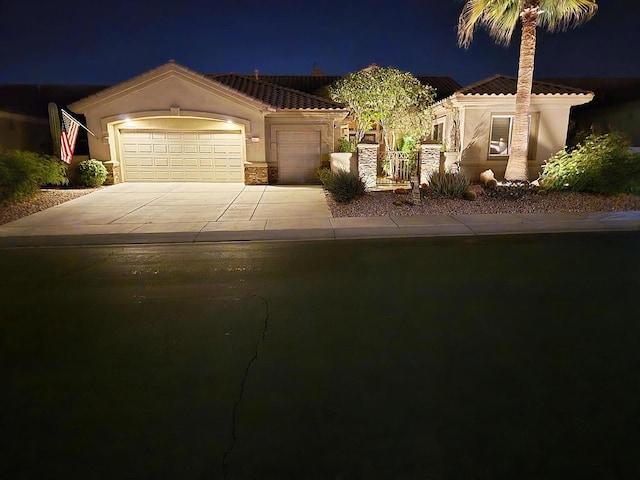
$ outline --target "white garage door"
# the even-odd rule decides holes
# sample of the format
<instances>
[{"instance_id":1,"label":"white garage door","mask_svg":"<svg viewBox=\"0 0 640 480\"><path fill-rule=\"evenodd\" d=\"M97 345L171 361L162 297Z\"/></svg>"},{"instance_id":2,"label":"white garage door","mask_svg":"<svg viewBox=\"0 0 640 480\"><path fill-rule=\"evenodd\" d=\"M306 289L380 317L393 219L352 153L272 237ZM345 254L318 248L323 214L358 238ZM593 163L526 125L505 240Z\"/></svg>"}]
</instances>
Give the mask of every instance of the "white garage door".
<instances>
[{"instance_id":1,"label":"white garage door","mask_svg":"<svg viewBox=\"0 0 640 480\"><path fill-rule=\"evenodd\" d=\"M277 131L277 138L278 172L278 179L279 183L317 183L318 180L315 174L315 169L321 165L320 135L319 131L304 132L288 131Z\"/></svg>"},{"instance_id":2,"label":"white garage door","mask_svg":"<svg viewBox=\"0 0 640 480\"><path fill-rule=\"evenodd\" d=\"M121 130L122 162L125 181L156 182L169 181L192 182L244 182L244 170L242 150L242 135L237 133L206 131L149 131Z\"/></svg>"}]
</instances>

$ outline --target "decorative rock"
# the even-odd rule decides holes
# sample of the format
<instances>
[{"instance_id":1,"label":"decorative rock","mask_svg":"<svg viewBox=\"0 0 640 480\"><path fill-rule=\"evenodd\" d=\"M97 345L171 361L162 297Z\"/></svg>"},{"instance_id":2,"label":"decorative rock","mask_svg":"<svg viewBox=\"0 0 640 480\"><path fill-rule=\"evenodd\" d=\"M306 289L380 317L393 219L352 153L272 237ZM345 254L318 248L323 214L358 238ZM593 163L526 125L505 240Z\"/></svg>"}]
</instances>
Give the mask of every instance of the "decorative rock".
<instances>
[{"instance_id":1,"label":"decorative rock","mask_svg":"<svg viewBox=\"0 0 640 480\"><path fill-rule=\"evenodd\" d=\"M486 189L487 188L494 188L497 186L497 182L495 178L494 173L491 169L487 169L489 170L486 170L480 174L480 180Z\"/></svg>"}]
</instances>

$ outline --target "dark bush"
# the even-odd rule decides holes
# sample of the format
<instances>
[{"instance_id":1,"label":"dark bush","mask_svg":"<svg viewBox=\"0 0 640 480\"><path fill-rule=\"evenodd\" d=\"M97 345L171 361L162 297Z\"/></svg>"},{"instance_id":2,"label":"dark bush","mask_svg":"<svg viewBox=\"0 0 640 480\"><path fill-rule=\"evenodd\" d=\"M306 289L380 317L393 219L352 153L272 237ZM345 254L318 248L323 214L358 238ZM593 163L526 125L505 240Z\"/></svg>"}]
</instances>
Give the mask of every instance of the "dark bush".
<instances>
[{"instance_id":1,"label":"dark bush","mask_svg":"<svg viewBox=\"0 0 640 480\"><path fill-rule=\"evenodd\" d=\"M354 173L343 171L339 171L334 174L328 169L323 167L316 169L316 174L319 179L325 188L337 202L345 203L365 194L366 190L366 186L360 177Z\"/></svg>"},{"instance_id":2,"label":"dark bush","mask_svg":"<svg viewBox=\"0 0 640 480\"><path fill-rule=\"evenodd\" d=\"M0 203L5 204L18 202L33 196L41 186L50 185L66 185L68 181L66 174L67 165L57 158L32 152L15 150L11 151L0 152Z\"/></svg>"},{"instance_id":3,"label":"dark bush","mask_svg":"<svg viewBox=\"0 0 640 480\"><path fill-rule=\"evenodd\" d=\"M77 182L81 185L88 187L96 187L102 185L105 181L108 173L103 163L97 160L90 159L82 162L78 165L77 174Z\"/></svg>"},{"instance_id":4,"label":"dark bush","mask_svg":"<svg viewBox=\"0 0 640 480\"><path fill-rule=\"evenodd\" d=\"M337 171L333 176L330 187L326 187L337 202L345 203L365 194L366 190L366 186L360 177L355 173L343 171Z\"/></svg>"},{"instance_id":5,"label":"dark bush","mask_svg":"<svg viewBox=\"0 0 640 480\"><path fill-rule=\"evenodd\" d=\"M617 132L601 135L590 135L572 151L563 150L557 153L548 160L544 166L539 182L543 190L566 190L578 192L582 191L607 194L624 193L637 193L640 186L640 155L630 153L629 148L629 142Z\"/></svg>"},{"instance_id":6,"label":"dark bush","mask_svg":"<svg viewBox=\"0 0 640 480\"><path fill-rule=\"evenodd\" d=\"M429 189L438 195L449 198L464 198L466 193L469 189L470 185L470 181L467 177L460 173L453 173L447 172L443 173L437 172L433 172L429 178Z\"/></svg>"}]
</instances>

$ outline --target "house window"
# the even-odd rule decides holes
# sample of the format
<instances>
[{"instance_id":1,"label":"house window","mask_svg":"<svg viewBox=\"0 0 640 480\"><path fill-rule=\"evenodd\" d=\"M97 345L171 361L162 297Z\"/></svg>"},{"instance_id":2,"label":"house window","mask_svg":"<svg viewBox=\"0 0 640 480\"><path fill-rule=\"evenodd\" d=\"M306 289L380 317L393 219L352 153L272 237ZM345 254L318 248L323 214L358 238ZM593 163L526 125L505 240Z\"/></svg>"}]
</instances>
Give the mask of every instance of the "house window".
<instances>
[{"instance_id":1,"label":"house window","mask_svg":"<svg viewBox=\"0 0 640 480\"><path fill-rule=\"evenodd\" d=\"M438 123L433 126L433 132L432 139L440 144L443 140L444 124L442 123Z\"/></svg>"},{"instance_id":2,"label":"house window","mask_svg":"<svg viewBox=\"0 0 640 480\"><path fill-rule=\"evenodd\" d=\"M491 126L490 141L489 156L508 156L510 152L510 145L513 123L513 116L493 116Z\"/></svg>"},{"instance_id":3,"label":"house window","mask_svg":"<svg viewBox=\"0 0 640 480\"><path fill-rule=\"evenodd\" d=\"M492 117L490 137L489 156L510 156L511 140L513 131L514 115L494 115ZM529 116L529 148L531 145L531 116Z\"/></svg>"}]
</instances>

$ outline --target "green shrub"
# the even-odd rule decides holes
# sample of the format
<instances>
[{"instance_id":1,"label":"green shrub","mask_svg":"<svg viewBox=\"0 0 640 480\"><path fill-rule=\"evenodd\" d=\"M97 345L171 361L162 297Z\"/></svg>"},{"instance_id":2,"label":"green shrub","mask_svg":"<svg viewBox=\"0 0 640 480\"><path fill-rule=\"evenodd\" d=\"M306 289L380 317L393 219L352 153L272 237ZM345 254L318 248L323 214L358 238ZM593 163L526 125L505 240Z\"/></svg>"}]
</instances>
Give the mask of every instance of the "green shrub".
<instances>
[{"instance_id":1,"label":"green shrub","mask_svg":"<svg viewBox=\"0 0 640 480\"><path fill-rule=\"evenodd\" d=\"M583 191L607 194L637 192L640 182L640 155L631 153L628 148L629 144L620 134L614 133L600 135L590 135L572 151L563 150L552 156L545 164L539 182L543 190L556 190Z\"/></svg>"},{"instance_id":2,"label":"green shrub","mask_svg":"<svg viewBox=\"0 0 640 480\"><path fill-rule=\"evenodd\" d=\"M469 189L470 185L470 181L467 177L460 173L455 174L448 172L443 173L437 172L433 172L429 178L429 186L430 190L439 195L449 198L465 198L465 194Z\"/></svg>"},{"instance_id":3,"label":"green shrub","mask_svg":"<svg viewBox=\"0 0 640 480\"><path fill-rule=\"evenodd\" d=\"M107 170L103 163L97 160L92 159L81 162L78 166L77 175L77 182L81 185L88 187L96 187L103 184L107 177Z\"/></svg>"},{"instance_id":4,"label":"green shrub","mask_svg":"<svg viewBox=\"0 0 640 480\"><path fill-rule=\"evenodd\" d=\"M331 185L333 181L333 175L330 169L326 167L318 167L315 171L317 177L324 187L328 190Z\"/></svg>"},{"instance_id":5,"label":"green shrub","mask_svg":"<svg viewBox=\"0 0 640 480\"><path fill-rule=\"evenodd\" d=\"M338 202L345 203L365 194L366 190L366 186L360 177L355 173L343 171L337 171L333 176L330 187L328 189L334 199Z\"/></svg>"},{"instance_id":6,"label":"green shrub","mask_svg":"<svg viewBox=\"0 0 640 480\"><path fill-rule=\"evenodd\" d=\"M416 140L411 136L405 135L400 139L399 146L399 150L403 152L416 152L418 148Z\"/></svg>"},{"instance_id":7,"label":"green shrub","mask_svg":"<svg viewBox=\"0 0 640 480\"><path fill-rule=\"evenodd\" d=\"M18 202L33 196L43 185L66 185L68 181L66 174L67 165L58 159L54 157L26 151L14 150L10 151L0 152L0 203L5 204Z\"/></svg>"},{"instance_id":8,"label":"green shrub","mask_svg":"<svg viewBox=\"0 0 640 480\"><path fill-rule=\"evenodd\" d=\"M343 152L352 153L356 152L357 148L355 142L343 137L339 137L339 143L338 152Z\"/></svg>"}]
</instances>

